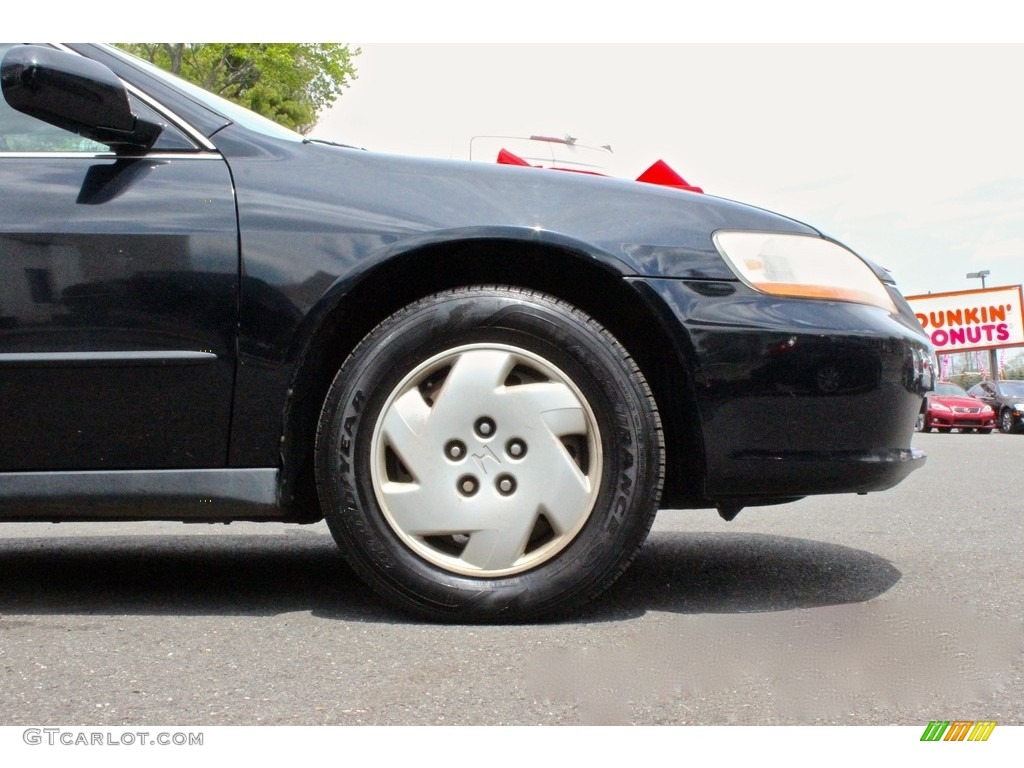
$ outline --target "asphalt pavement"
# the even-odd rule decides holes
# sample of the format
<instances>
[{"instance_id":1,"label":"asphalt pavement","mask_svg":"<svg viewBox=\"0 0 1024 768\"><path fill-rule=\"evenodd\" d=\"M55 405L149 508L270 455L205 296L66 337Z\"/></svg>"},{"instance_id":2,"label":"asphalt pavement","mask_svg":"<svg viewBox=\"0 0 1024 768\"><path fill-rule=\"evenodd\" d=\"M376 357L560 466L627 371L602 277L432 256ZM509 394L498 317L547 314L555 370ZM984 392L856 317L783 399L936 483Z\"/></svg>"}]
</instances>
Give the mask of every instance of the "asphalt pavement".
<instances>
[{"instance_id":1,"label":"asphalt pavement","mask_svg":"<svg viewBox=\"0 0 1024 768\"><path fill-rule=\"evenodd\" d=\"M1024 435L916 434L915 445L929 452L928 464L894 489L880 494L815 498L770 508L746 510L728 524L713 511L664 511L633 568L602 598L573 620L526 626L446 626L410 620L383 607L343 564L324 525L6 524L0 527L0 725L555 724L923 724L935 719L995 720L1002 724L1024 724L1024 526Z\"/></svg>"}]
</instances>

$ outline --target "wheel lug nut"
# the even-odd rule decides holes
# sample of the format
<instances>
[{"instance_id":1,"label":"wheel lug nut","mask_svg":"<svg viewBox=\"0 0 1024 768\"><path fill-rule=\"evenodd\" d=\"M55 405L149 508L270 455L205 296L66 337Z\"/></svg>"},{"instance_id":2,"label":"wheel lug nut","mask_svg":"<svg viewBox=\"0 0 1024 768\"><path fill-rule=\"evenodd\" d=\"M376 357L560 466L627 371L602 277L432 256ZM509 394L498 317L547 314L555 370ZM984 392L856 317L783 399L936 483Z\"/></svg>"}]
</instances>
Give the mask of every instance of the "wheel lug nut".
<instances>
[{"instance_id":1,"label":"wheel lug nut","mask_svg":"<svg viewBox=\"0 0 1024 768\"><path fill-rule=\"evenodd\" d=\"M509 441L506 446L506 453L512 458L517 459L521 458L526 454L527 448L526 443L517 438Z\"/></svg>"},{"instance_id":2,"label":"wheel lug nut","mask_svg":"<svg viewBox=\"0 0 1024 768\"><path fill-rule=\"evenodd\" d=\"M464 443L458 440L450 440L445 446L445 455L450 459L456 461L460 460L466 456L466 447Z\"/></svg>"},{"instance_id":3,"label":"wheel lug nut","mask_svg":"<svg viewBox=\"0 0 1024 768\"><path fill-rule=\"evenodd\" d=\"M493 436L496 428L495 422L490 417L481 417L474 423L474 428L477 434L482 438L487 438Z\"/></svg>"},{"instance_id":4,"label":"wheel lug nut","mask_svg":"<svg viewBox=\"0 0 1024 768\"><path fill-rule=\"evenodd\" d=\"M476 478L470 475L465 475L458 480L457 486L460 493L465 496L472 496L479 490L479 484Z\"/></svg>"},{"instance_id":5,"label":"wheel lug nut","mask_svg":"<svg viewBox=\"0 0 1024 768\"><path fill-rule=\"evenodd\" d=\"M496 485L498 492L502 495L507 496L513 494L516 490L517 485L515 479L512 475L502 474L496 480Z\"/></svg>"}]
</instances>

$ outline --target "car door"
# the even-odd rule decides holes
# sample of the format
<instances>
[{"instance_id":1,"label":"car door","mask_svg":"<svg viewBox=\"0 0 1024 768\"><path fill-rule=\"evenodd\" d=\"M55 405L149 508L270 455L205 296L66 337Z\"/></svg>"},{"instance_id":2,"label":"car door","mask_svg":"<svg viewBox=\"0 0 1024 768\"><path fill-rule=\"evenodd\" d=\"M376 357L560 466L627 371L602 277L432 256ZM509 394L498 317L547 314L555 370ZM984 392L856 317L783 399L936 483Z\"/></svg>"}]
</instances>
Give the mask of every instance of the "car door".
<instances>
[{"instance_id":1,"label":"car door","mask_svg":"<svg viewBox=\"0 0 1024 768\"><path fill-rule=\"evenodd\" d=\"M167 125L150 151L128 157L115 155L111 148L23 114L0 102L0 472L224 467L227 457L234 368L238 286L238 233L231 178L223 158L211 147L135 93L131 108ZM0 45L0 58L10 46Z\"/></svg>"}]
</instances>

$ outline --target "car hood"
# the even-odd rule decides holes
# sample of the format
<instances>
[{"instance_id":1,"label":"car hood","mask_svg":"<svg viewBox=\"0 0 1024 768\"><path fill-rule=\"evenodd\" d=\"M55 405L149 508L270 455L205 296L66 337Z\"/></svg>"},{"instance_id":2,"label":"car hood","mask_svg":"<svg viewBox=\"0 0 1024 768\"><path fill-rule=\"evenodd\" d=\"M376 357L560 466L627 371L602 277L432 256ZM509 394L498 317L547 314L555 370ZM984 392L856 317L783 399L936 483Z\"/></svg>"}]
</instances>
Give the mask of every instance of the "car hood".
<instances>
[{"instance_id":1,"label":"car hood","mask_svg":"<svg viewBox=\"0 0 1024 768\"><path fill-rule=\"evenodd\" d=\"M938 403L951 408L963 407L964 408L977 408L984 407L985 403L975 398L970 397L948 396L933 396L928 397L929 404Z\"/></svg>"},{"instance_id":2,"label":"car hood","mask_svg":"<svg viewBox=\"0 0 1024 768\"><path fill-rule=\"evenodd\" d=\"M246 133L231 125L213 138L236 176L241 217L260 209L278 209L285 199L289 214L308 216L310 229L372 227L392 244L433 238L516 237L554 242L588 251L623 274L646 276L727 280L736 279L719 255L709 235L720 228L819 235L815 229L786 217L725 199L640 182L526 167L400 156L316 143L245 143ZM294 218L289 226L306 226Z\"/></svg>"}]
</instances>

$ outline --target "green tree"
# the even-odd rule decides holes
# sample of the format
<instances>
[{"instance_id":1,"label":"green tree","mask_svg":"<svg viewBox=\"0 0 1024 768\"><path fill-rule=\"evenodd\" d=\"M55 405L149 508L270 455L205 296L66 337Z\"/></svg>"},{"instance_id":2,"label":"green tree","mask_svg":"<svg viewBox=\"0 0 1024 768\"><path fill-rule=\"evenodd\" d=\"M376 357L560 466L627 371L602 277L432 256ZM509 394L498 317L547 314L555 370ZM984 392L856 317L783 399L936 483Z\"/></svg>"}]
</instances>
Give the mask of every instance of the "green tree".
<instances>
[{"instance_id":1,"label":"green tree","mask_svg":"<svg viewBox=\"0 0 1024 768\"><path fill-rule=\"evenodd\" d=\"M306 133L313 128L321 112L335 101L357 76L353 60L361 51L339 43L133 43L118 46L200 86L302 133Z\"/></svg>"}]
</instances>

